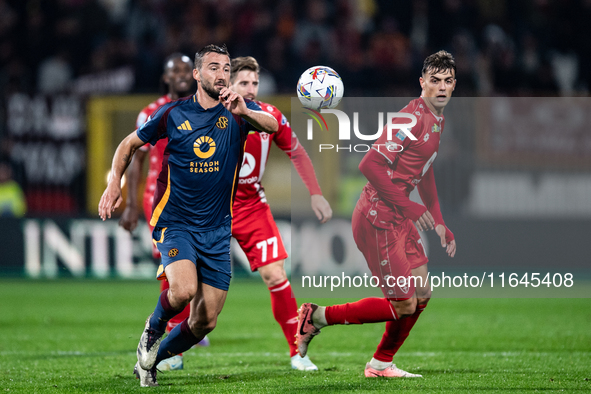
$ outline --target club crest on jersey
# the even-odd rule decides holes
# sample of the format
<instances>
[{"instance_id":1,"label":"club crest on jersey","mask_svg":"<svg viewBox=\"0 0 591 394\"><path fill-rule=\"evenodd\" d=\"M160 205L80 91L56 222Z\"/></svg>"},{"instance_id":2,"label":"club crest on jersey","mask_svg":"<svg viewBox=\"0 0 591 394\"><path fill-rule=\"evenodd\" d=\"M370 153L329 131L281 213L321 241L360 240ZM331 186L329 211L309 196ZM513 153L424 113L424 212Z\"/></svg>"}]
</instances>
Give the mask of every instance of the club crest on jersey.
<instances>
[{"instance_id":1,"label":"club crest on jersey","mask_svg":"<svg viewBox=\"0 0 591 394\"><path fill-rule=\"evenodd\" d=\"M227 128L228 124L228 118L224 116L220 116L218 120L215 125L216 125L216 127L220 129L224 129Z\"/></svg>"},{"instance_id":2,"label":"club crest on jersey","mask_svg":"<svg viewBox=\"0 0 591 394\"><path fill-rule=\"evenodd\" d=\"M211 137L207 136L201 136L195 141L193 146L194 152L198 157L202 159L206 159L210 157L215 153L216 147L215 141Z\"/></svg>"},{"instance_id":3,"label":"club crest on jersey","mask_svg":"<svg viewBox=\"0 0 591 394\"><path fill-rule=\"evenodd\" d=\"M407 294L409 292L409 288L408 284L405 283L403 286L399 286L400 290L405 294Z\"/></svg>"},{"instance_id":4,"label":"club crest on jersey","mask_svg":"<svg viewBox=\"0 0 591 394\"><path fill-rule=\"evenodd\" d=\"M432 131L433 133L437 133L441 131L441 127L436 124L435 123L432 127Z\"/></svg>"},{"instance_id":5,"label":"club crest on jersey","mask_svg":"<svg viewBox=\"0 0 591 394\"><path fill-rule=\"evenodd\" d=\"M173 248L169 250L168 255L170 257L174 257L178 255L179 251L177 248Z\"/></svg>"}]
</instances>

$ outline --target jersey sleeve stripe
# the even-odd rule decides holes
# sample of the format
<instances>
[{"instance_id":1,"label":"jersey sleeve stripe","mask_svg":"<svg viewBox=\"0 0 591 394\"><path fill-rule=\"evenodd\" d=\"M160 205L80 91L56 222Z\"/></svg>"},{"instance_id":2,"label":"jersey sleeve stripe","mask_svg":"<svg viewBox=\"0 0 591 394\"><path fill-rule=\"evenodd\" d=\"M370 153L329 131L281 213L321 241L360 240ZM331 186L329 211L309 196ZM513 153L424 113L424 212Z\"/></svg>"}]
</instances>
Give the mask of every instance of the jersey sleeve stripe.
<instances>
[{"instance_id":1,"label":"jersey sleeve stripe","mask_svg":"<svg viewBox=\"0 0 591 394\"><path fill-rule=\"evenodd\" d=\"M170 194L171 185L170 178L170 168L168 165L168 176L167 187L160 201L154 210L152 217L150 221L150 225L154 227L156 225L161 214L168 201Z\"/></svg>"}]
</instances>

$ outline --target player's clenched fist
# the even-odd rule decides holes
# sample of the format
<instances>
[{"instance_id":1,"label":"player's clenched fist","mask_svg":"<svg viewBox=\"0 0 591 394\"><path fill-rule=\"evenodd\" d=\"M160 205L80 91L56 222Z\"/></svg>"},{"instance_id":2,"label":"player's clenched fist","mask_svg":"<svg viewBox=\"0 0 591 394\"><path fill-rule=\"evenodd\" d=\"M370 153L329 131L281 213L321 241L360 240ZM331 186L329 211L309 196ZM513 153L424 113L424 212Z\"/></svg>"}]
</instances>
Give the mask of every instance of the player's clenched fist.
<instances>
[{"instance_id":1,"label":"player's clenched fist","mask_svg":"<svg viewBox=\"0 0 591 394\"><path fill-rule=\"evenodd\" d=\"M239 94L226 87L223 87L220 92L219 99L223 106L234 115L242 116L248 114L248 109L245 102L243 97Z\"/></svg>"}]
</instances>

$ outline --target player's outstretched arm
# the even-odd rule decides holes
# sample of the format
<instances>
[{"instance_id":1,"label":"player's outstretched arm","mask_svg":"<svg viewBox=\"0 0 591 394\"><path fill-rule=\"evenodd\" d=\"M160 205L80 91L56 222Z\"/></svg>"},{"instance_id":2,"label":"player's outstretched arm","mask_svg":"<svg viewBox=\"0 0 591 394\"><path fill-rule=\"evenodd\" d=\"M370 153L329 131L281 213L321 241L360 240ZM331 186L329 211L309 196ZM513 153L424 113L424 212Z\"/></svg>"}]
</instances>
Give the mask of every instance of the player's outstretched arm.
<instances>
[{"instance_id":1,"label":"player's outstretched arm","mask_svg":"<svg viewBox=\"0 0 591 394\"><path fill-rule=\"evenodd\" d=\"M233 114L241 117L252 125L257 130L268 133L275 133L278 129L278 122L272 115L262 111L256 111L247 107L243 97L239 94L227 88L223 88L220 92L219 98L225 108Z\"/></svg>"},{"instance_id":2,"label":"player's outstretched arm","mask_svg":"<svg viewBox=\"0 0 591 394\"><path fill-rule=\"evenodd\" d=\"M119 221L119 225L128 231L133 232L137 226L139 215L139 211L137 203L138 199L137 196L142 172L143 164L148 152L138 149L134 155L127 171L127 193L126 206Z\"/></svg>"},{"instance_id":3,"label":"player's outstretched arm","mask_svg":"<svg viewBox=\"0 0 591 394\"><path fill-rule=\"evenodd\" d=\"M111 213L122 203L121 190L121 179L126 169L130 162L133 155L138 148L145 144L137 135L135 131L125 138L119 145L114 155L108 184L100 200L98 208L99 216L104 220L111 217Z\"/></svg>"}]
</instances>

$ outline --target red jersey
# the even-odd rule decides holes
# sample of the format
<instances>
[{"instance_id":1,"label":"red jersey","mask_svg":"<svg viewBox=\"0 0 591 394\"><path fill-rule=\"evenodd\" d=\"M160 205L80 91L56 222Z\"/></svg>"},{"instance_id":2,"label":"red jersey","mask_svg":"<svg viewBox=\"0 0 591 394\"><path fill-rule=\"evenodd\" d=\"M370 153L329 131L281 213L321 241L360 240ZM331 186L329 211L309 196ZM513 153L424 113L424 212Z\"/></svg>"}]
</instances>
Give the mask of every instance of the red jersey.
<instances>
[{"instance_id":1,"label":"red jersey","mask_svg":"<svg viewBox=\"0 0 591 394\"><path fill-rule=\"evenodd\" d=\"M375 151L380 154L387 167L385 171L377 178L378 174L370 174L367 170L363 172L370 180L364 188L357 207L376 227L387 227L391 222L395 225L401 224L406 218L416 221L428 208L437 224L444 224L441 215L431 166L438 153L440 139L444 126L444 116L436 116L427 106L422 97L412 101L399 112L413 114L417 119L417 124L409 130L418 140L413 140L401 131L393 130L392 138L388 141L387 126L378 140L373 144L372 149L366 156L372 155L376 158ZM418 188L426 207L408 200L410 193L424 178L428 178L428 184ZM405 123L405 118L401 118L395 123ZM388 182L382 183L385 177Z\"/></svg>"},{"instance_id":2,"label":"red jersey","mask_svg":"<svg viewBox=\"0 0 591 394\"><path fill-rule=\"evenodd\" d=\"M266 203L266 197L261 182L269 155L272 140L290 157L298 173L311 194L322 194L310 159L307 153L292 130L287 118L274 106L260 101L255 101L265 112L269 113L275 117L279 125L278 131L272 134L262 133L251 131L248 136L241 169L239 175L239 183L234 204L234 209L246 208L251 204L259 202Z\"/></svg>"},{"instance_id":3,"label":"red jersey","mask_svg":"<svg viewBox=\"0 0 591 394\"><path fill-rule=\"evenodd\" d=\"M151 211L156 185L156 181L162 169L162 161L168 138L160 139L154 146L148 143L141 147L140 150L149 152L149 167L143 199L144 203L144 208L149 207L147 212L145 208L145 211L147 220L150 221ZM163 105L172 101L172 100L168 94L159 98L144 108L139 114L136 121L136 129L143 125L151 114ZM148 216L149 211L150 215Z\"/></svg>"}]
</instances>

